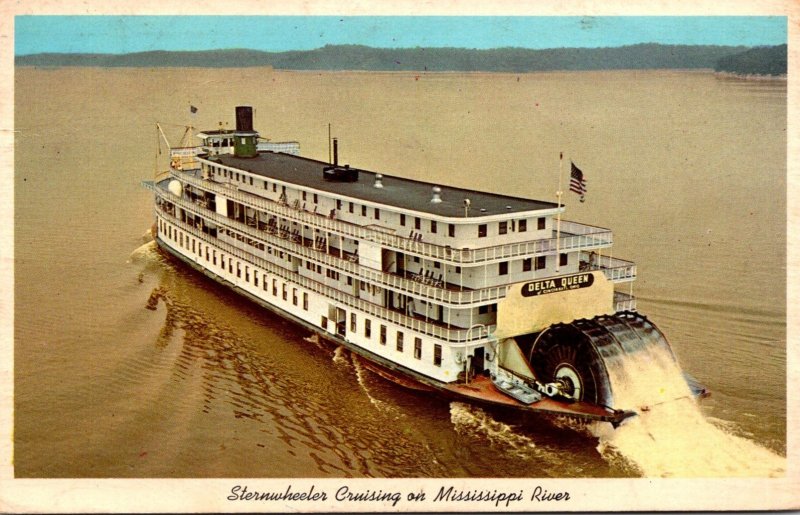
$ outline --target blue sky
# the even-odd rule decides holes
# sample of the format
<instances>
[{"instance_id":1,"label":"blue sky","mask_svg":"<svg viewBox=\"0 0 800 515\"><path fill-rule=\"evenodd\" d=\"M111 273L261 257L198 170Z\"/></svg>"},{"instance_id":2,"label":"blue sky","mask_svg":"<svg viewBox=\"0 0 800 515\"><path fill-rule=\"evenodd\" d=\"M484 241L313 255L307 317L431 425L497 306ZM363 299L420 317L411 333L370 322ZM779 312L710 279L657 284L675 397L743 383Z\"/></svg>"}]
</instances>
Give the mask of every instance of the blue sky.
<instances>
[{"instance_id":1,"label":"blue sky","mask_svg":"<svg viewBox=\"0 0 800 515\"><path fill-rule=\"evenodd\" d=\"M531 48L584 47L612 47L647 42L668 44L775 45L787 42L787 18L782 16L766 17L698 16L684 17L579 17L371 16L16 16L15 21L15 55L23 55L44 52L85 53L123 53L156 50L198 50L232 48L245 48L268 51L301 50L318 48L328 44L360 44L376 47L452 47L475 48L520 47Z\"/></svg>"}]
</instances>

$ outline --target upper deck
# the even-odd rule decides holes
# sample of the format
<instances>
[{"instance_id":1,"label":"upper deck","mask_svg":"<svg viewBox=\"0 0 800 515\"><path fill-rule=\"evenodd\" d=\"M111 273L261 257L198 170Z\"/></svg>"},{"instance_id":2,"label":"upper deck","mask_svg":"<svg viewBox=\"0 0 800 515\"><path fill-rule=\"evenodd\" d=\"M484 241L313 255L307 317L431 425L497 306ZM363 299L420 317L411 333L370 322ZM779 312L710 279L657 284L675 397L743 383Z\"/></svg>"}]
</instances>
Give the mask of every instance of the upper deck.
<instances>
[{"instance_id":1,"label":"upper deck","mask_svg":"<svg viewBox=\"0 0 800 515\"><path fill-rule=\"evenodd\" d=\"M326 181L323 177L323 169L332 165L325 162L282 153L260 152L255 158L241 158L227 153L206 158L212 163L322 192L332 198L348 201L356 200L445 219L490 217L540 211L554 212L558 208L555 203L508 196L424 182L358 169L358 179L353 182ZM434 186L439 188L441 202L432 202ZM382 187L374 186L379 175ZM465 209L465 202L468 198L470 208Z\"/></svg>"}]
</instances>

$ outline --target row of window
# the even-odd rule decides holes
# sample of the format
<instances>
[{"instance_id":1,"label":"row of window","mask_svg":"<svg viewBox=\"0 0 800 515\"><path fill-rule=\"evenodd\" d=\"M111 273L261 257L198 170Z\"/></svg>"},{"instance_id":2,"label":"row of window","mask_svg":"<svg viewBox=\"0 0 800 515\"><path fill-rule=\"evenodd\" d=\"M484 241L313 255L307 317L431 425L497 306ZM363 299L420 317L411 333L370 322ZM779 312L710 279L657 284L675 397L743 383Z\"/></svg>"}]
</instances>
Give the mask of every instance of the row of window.
<instances>
[{"instance_id":1,"label":"row of window","mask_svg":"<svg viewBox=\"0 0 800 515\"><path fill-rule=\"evenodd\" d=\"M442 360L442 346L439 344L434 344L433 353L433 364L436 366L441 366ZM414 359L422 360L422 339L415 336L413 353ZM398 329L395 338L395 347L398 352L404 352L404 333ZM364 318L364 336L368 339L372 339L372 320L368 318ZM379 336L379 343L385 346L387 343L387 326L380 323ZM357 313L350 313L350 332L354 334L358 332ZM326 329L328 320L324 315L322 318L322 327Z\"/></svg>"},{"instance_id":2,"label":"row of window","mask_svg":"<svg viewBox=\"0 0 800 515\"><path fill-rule=\"evenodd\" d=\"M218 256L217 250L202 242L176 229L174 229L163 221L159 221L159 231L178 243L183 248L192 252L215 266L219 266L223 271L227 270L229 274L234 274L234 260L233 256L228 256L226 269L226 255L220 251ZM246 283L252 283L256 288L261 284L264 291L269 291L268 275L256 268L249 265L245 264L243 270L241 261L235 260L235 271L237 279L244 277ZM281 280L281 292L280 296L284 301L288 301L288 284ZM299 305L298 288L292 287L292 305ZM278 298L278 278L272 278L272 295ZM309 307L309 297L307 292L303 292L302 301L303 309L307 311ZM260 273L262 280L258 281Z\"/></svg>"},{"instance_id":3,"label":"row of window","mask_svg":"<svg viewBox=\"0 0 800 515\"><path fill-rule=\"evenodd\" d=\"M503 221L498 222L498 235L506 235L509 231L509 227L512 232L527 232L527 219L519 220ZM230 178L246 184L248 177L250 186L254 183L252 176L246 177L244 173L230 171ZM212 173L228 178L229 170L222 170L213 166L209 166ZM478 229L478 237L486 237L488 233L488 224L479 224ZM431 234L438 234L438 221L429 220L429 229ZM546 218L540 216L537 220L537 230L544 230L546 226ZM414 230L422 231L422 221L420 217L414 217ZM455 224L448 224L448 237L455 237ZM381 220L381 213L379 208L373 208L373 216L375 220ZM348 202L348 213L355 214L355 202ZM361 205L361 216L368 217L368 209L367 205ZM405 228L407 216L400 212L400 225ZM336 199L336 209L342 211L342 200ZM312 194L313 203L317 204L319 200L317 192ZM302 201L307 202L308 192L302 191ZM269 182L264 179L263 184L265 190L269 188ZM272 183L272 191L277 193L277 183ZM282 194L286 195L286 186L282 184Z\"/></svg>"},{"instance_id":4,"label":"row of window","mask_svg":"<svg viewBox=\"0 0 800 515\"><path fill-rule=\"evenodd\" d=\"M231 274L236 273L237 278L244 277L245 281L257 287L261 285L264 291L270 292L270 285L269 276L256 268L246 264L242 267L242 262L226 255L220 251L218 257L218 251L210 246L195 238L176 229L162 220L159 220L159 231L178 243L181 247L201 257L205 256L206 261L227 271ZM280 298L285 301L289 301L289 284L280 280L280 289L278 278L273 277L271 281L271 293L273 297ZM434 366L441 366L442 356L441 344L434 344L433 361ZM413 354L415 359L422 359L422 339L415 336ZM399 353L404 351L404 333L399 329L396 333L396 349ZM364 336L368 339L372 339L372 320L364 318ZM382 346L387 344L387 326L380 323L379 342ZM350 322L350 330L353 334L358 331L357 317L356 313L351 313ZM293 305L299 306L298 288L291 287L291 301ZM302 292L302 308L308 312L309 306L309 296L307 292ZM324 329L327 325L327 317L322 316L322 323Z\"/></svg>"}]
</instances>

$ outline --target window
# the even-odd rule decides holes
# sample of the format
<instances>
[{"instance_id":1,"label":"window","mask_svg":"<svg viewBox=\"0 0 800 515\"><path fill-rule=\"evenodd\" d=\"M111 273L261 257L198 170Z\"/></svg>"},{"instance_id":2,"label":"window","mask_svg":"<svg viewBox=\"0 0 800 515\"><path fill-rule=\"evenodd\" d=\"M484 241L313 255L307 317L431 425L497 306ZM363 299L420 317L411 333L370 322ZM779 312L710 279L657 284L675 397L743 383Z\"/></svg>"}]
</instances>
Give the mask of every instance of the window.
<instances>
[{"instance_id":1,"label":"window","mask_svg":"<svg viewBox=\"0 0 800 515\"><path fill-rule=\"evenodd\" d=\"M378 208L374 208L374 217L376 220L380 220L380 211Z\"/></svg>"},{"instance_id":2,"label":"window","mask_svg":"<svg viewBox=\"0 0 800 515\"><path fill-rule=\"evenodd\" d=\"M307 193L308 192L304 191L302 193L302 200L305 201L307 200Z\"/></svg>"},{"instance_id":3,"label":"window","mask_svg":"<svg viewBox=\"0 0 800 515\"><path fill-rule=\"evenodd\" d=\"M240 181L240 175L237 171L236 176L236 181Z\"/></svg>"},{"instance_id":4,"label":"window","mask_svg":"<svg viewBox=\"0 0 800 515\"><path fill-rule=\"evenodd\" d=\"M487 225L485 224L480 224L478 227L478 237L486 237L487 235Z\"/></svg>"},{"instance_id":5,"label":"window","mask_svg":"<svg viewBox=\"0 0 800 515\"><path fill-rule=\"evenodd\" d=\"M286 283L283 283L282 286L282 298L284 301L288 300L288 288Z\"/></svg>"},{"instance_id":6,"label":"window","mask_svg":"<svg viewBox=\"0 0 800 515\"><path fill-rule=\"evenodd\" d=\"M437 233L437 222L433 220L431 220L430 225L430 232L434 234Z\"/></svg>"},{"instance_id":7,"label":"window","mask_svg":"<svg viewBox=\"0 0 800 515\"><path fill-rule=\"evenodd\" d=\"M405 226L406 224L406 218L405 214L400 213L400 224L401 226Z\"/></svg>"},{"instance_id":8,"label":"window","mask_svg":"<svg viewBox=\"0 0 800 515\"><path fill-rule=\"evenodd\" d=\"M337 199L336 202L336 208L337 210L341 210L342 208L342 201L339 199Z\"/></svg>"},{"instance_id":9,"label":"window","mask_svg":"<svg viewBox=\"0 0 800 515\"><path fill-rule=\"evenodd\" d=\"M367 216L367 207L366 205L362 205L361 208L361 215L365 217Z\"/></svg>"},{"instance_id":10,"label":"window","mask_svg":"<svg viewBox=\"0 0 800 515\"><path fill-rule=\"evenodd\" d=\"M532 267L532 258L524 258L522 262L522 268L523 272L526 272L531 271Z\"/></svg>"},{"instance_id":11,"label":"window","mask_svg":"<svg viewBox=\"0 0 800 515\"><path fill-rule=\"evenodd\" d=\"M354 334L357 330L357 318L355 313L351 313L350 327L350 331Z\"/></svg>"},{"instance_id":12,"label":"window","mask_svg":"<svg viewBox=\"0 0 800 515\"><path fill-rule=\"evenodd\" d=\"M421 228L421 221L419 217L415 217L415 228L416 230L420 230Z\"/></svg>"},{"instance_id":13,"label":"window","mask_svg":"<svg viewBox=\"0 0 800 515\"><path fill-rule=\"evenodd\" d=\"M249 282L250 278L249 270L249 266L246 266L245 269L245 278L246 282Z\"/></svg>"},{"instance_id":14,"label":"window","mask_svg":"<svg viewBox=\"0 0 800 515\"><path fill-rule=\"evenodd\" d=\"M543 217L539 217L537 220L537 229L540 230L544 230L546 225L546 219Z\"/></svg>"},{"instance_id":15,"label":"window","mask_svg":"<svg viewBox=\"0 0 800 515\"><path fill-rule=\"evenodd\" d=\"M508 273L508 262L501 262L497 265L499 265L499 275L507 275Z\"/></svg>"},{"instance_id":16,"label":"window","mask_svg":"<svg viewBox=\"0 0 800 515\"><path fill-rule=\"evenodd\" d=\"M455 269L455 273L457 274L461 274L461 270L462 271L460 266L456 266Z\"/></svg>"},{"instance_id":17,"label":"window","mask_svg":"<svg viewBox=\"0 0 800 515\"><path fill-rule=\"evenodd\" d=\"M397 334L396 343L396 347L397 351L402 352L403 350L403 340L404 334L400 331L398 331Z\"/></svg>"},{"instance_id":18,"label":"window","mask_svg":"<svg viewBox=\"0 0 800 515\"><path fill-rule=\"evenodd\" d=\"M414 357L417 359L421 359L422 349L422 343L421 338L416 337L418 338L415 338L414 349Z\"/></svg>"},{"instance_id":19,"label":"window","mask_svg":"<svg viewBox=\"0 0 800 515\"><path fill-rule=\"evenodd\" d=\"M309 307L309 299L308 294L309 293L305 292L303 294L303 309L307 311L308 311Z\"/></svg>"},{"instance_id":20,"label":"window","mask_svg":"<svg viewBox=\"0 0 800 515\"><path fill-rule=\"evenodd\" d=\"M272 294L273 296L277 296L278 295L277 286L277 279L273 278L272 283Z\"/></svg>"},{"instance_id":21,"label":"window","mask_svg":"<svg viewBox=\"0 0 800 515\"><path fill-rule=\"evenodd\" d=\"M381 345L386 345L387 341L387 327L384 325L380 325L380 332L379 341Z\"/></svg>"},{"instance_id":22,"label":"window","mask_svg":"<svg viewBox=\"0 0 800 515\"><path fill-rule=\"evenodd\" d=\"M371 338L371 320L369 319L365 319L364 324L364 334L366 338Z\"/></svg>"},{"instance_id":23,"label":"window","mask_svg":"<svg viewBox=\"0 0 800 515\"><path fill-rule=\"evenodd\" d=\"M568 264L568 254L566 253L561 253L559 259L559 266L567 266Z\"/></svg>"},{"instance_id":24,"label":"window","mask_svg":"<svg viewBox=\"0 0 800 515\"><path fill-rule=\"evenodd\" d=\"M268 188L268 181L265 180L263 183L264 189L267 190Z\"/></svg>"},{"instance_id":25,"label":"window","mask_svg":"<svg viewBox=\"0 0 800 515\"><path fill-rule=\"evenodd\" d=\"M327 329L327 321L328 321L327 317L323 316L321 318L321 326L323 329Z\"/></svg>"},{"instance_id":26,"label":"window","mask_svg":"<svg viewBox=\"0 0 800 515\"><path fill-rule=\"evenodd\" d=\"M294 288L292 290L292 299L293 305L297 306L298 304L298 299L297 290L298 289Z\"/></svg>"},{"instance_id":27,"label":"window","mask_svg":"<svg viewBox=\"0 0 800 515\"><path fill-rule=\"evenodd\" d=\"M253 177L251 176L249 180L251 186L252 186L254 181L253 182Z\"/></svg>"},{"instance_id":28,"label":"window","mask_svg":"<svg viewBox=\"0 0 800 515\"><path fill-rule=\"evenodd\" d=\"M527 221L526 219L522 219L518 221L518 232L526 232L527 230Z\"/></svg>"},{"instance_id":29,"label":"window","mask_svg":"<svg viewBox=\"0 0 800 515\"><path fill-rule=\"evenodd\" d=\"M318 203L318 195L319 194L315 193L313 195L313 203Z\"/></svg>"},{"instance_id":30,"label":"window","mask_svg":"<svg viewBox=\"0 0 800 515\"><path fill-rule=\"evenodd\" d=\"M439 366L440 368L442 361L442 348L440 344L434 344L433 362L435 366Z\"/></svg>"},{"instance_id":31,"label":"window","mask_svg":"<svg viewBox=\"0 0 800 515\"><path fill-rule=\"evenodd\" d=\"M503 221L499 222L499 235L503 235L507 234L508 230L508 225L507 221Z\"/></svg>"},{"instance_id":32,"label":"window","mask_svg":"<svg viewBox=\"0 0 800 515\"><path fill-rule=\"evenodd\" d=\"M536 262L535 269L538 270L545 269L546 267L546 256L539 256L536 258Z\"/></svg>"},{"instance_id":33,"label":"window","mask_svg":"<svg viewBox=\"0 0 800 515\"><path fill-rule=\"evenodd\" d=\"M348 207L349 213L354 213L354 206L353 202L349 202L349 209Z\"/></svg>"},{"instance_id":34,"label":"window","mask_svg":"<svg viewBox=\"0 0 800 515\"><path fill-rule=\"evenodd\" d=\"M277 183L273 183L272 186L272 188L273 192L277 192Z\"/></svg>"},{"instance_id":35,"label":"window","mask_svg":"<svg viewBox=\"0 0 800 515\"><path fill-rule=\"evenodd\" d=\"M266 273L265 275L264 273L262 282L263 286L263 290L266 291L267 291L268 287L268 282Z\"/></svg>"},{"instance_id":36,"label":"window","mask_svg":"<svg viewBox=\"0 0 800 515\"><path fill-rule=\"evenodd\" d=\"M449 237L455 237L455 225L453 224L449 224L448 229L448 233Z\"/></svg>"}]
</instances>

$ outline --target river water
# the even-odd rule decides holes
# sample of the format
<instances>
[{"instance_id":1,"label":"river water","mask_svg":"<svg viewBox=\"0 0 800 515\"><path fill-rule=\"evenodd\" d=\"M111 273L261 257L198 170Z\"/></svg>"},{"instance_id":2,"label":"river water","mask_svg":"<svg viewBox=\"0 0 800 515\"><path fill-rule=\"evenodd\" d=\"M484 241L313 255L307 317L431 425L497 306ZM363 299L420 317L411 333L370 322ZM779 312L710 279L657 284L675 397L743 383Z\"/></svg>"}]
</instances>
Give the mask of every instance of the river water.
<instances>
[{"instance_id":1,"label":"river water","mask_svg":"<svg viewBox=\"0 0 800 515\"><path fill-rule=\"evenodd\" d=\"M20 69L16 70L15 228L14 461L16 477L503 477L772 476L784 474L786 446L786 82L721 79L708 72L631 71L522 74L307 73L252 69ZM583 170L589 187L585 204L567 195L567 218L615 230L614 255L638 262L637 306L666 333L682 366L714 391L710 399L658 406L619 429L530 416L526 418L404 390L373 375L341 350L318 345L305 331L262 310L158 252L145 235L153 221L152 196L139 182L152 178L158 157L155 122L160 121L175 146L185 123L209 130L232 121L234 105L254 105L256 129L273 140L299 140L303 155L326 160L328 122L340 142L340 160L382 173L553 201L561 150ZM671 387L675 372L631 362L635 380L624 386L634 402L647 397L649 386ZM155 289L162 297L154 310L146 308Z\"/></svg>"}]
</instances>

